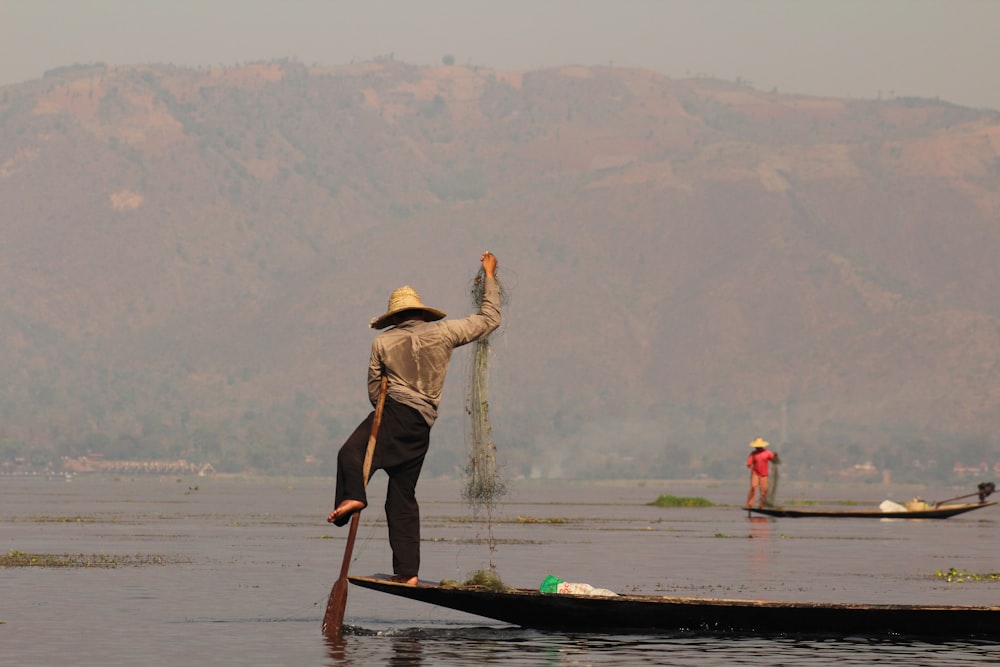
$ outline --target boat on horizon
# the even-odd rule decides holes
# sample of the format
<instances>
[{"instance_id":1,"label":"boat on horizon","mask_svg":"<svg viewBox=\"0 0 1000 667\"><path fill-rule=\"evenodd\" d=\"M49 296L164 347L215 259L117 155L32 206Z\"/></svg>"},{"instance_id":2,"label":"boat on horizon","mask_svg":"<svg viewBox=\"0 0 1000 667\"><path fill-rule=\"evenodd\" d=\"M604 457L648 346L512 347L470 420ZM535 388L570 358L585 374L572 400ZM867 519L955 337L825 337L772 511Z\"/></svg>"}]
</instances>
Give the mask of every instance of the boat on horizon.
<instances>
[{"instance_id":1,"label":"boat on horizon","mask_svg":"<svg viewBox=\"0 0 1000 667\"><path fill-rule=\"evenodd\" d=\"M748 512L748 516L755 514L772 517L795 518L820 517L841 518L917 519L944 519L985 507L996 505L996 501L987 502L986 498L995 491L995 485L992 481L978 484L976 492L952 498L932 504L917 498L902 505L889 500L883 501L879 509L866 510L852 509L848 510L826 509L798 509L767 507L754 508L750 507L741 508ZM955 503L954 501L972 497L978 495L978 503Z\"/></svg>"},{"instance_id":2,"label":"boat on horizon","mask_svg":"<svg viewBox=\"0 0 1000 667\"><path fill-rule=\"evenodd\" d=\"M815 509L759 508L743 508L751 515L755 514L772 517L793 518L821 517L840 518L913 519L942 519L997 504L996 500L982 503L951 504L911 510L904 508L900 510L849 510Z\"/></svg>"}]
</instances>

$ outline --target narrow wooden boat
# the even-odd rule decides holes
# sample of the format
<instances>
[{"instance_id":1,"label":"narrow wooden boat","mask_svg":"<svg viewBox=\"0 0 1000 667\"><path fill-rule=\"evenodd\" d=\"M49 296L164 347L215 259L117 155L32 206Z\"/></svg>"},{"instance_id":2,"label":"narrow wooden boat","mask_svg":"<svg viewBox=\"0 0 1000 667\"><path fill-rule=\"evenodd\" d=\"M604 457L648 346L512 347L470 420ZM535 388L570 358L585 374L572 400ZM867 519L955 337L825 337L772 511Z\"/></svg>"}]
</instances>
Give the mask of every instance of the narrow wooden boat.
<instances>
[{"instance_id":1,"label":"narrow wooden boat","mask_svg":"<svg viewBox=\"0 0 1000 667\"><path fill-rule=\"evenodd\" d=\"M985 607L765 601L641 595L593 596L545 593L527 589L510 589L495 591L469 586L444 586L422 581L417 587L392 582L386 574L372 577L348 577L354 585L527 628L572 632L643 632L688 631L877 636L882 635L926 636L1000 639L1000 606Z\"/></svg>"},{"instance_id":2,"label":"narrow wooden boat","mask_svg":"<svg viewBox=\"0 0 1000 667\"><path fill-rule=\"evenodd\" d=\"M807 517L860 518L927 519L943 519L970 511L997 504L996 500L988 502L941 505L918 510L904 511L858 510L789 509L775 508L745 508L748 514L756 514L773 517L802 518Z\"/></svg>"}]
</instances>

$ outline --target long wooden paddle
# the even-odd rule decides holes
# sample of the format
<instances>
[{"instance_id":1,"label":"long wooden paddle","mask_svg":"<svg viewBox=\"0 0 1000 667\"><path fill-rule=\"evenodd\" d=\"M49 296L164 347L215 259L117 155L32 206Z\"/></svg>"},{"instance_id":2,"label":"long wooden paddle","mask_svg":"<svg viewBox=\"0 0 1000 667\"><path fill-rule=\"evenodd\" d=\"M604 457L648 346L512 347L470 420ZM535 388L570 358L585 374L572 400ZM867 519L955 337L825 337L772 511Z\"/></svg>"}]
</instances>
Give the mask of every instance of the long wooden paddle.
<instances>
[{"instance_id":1,"label":"long wooden paddle","mask_svg":"<svg viewBox=\"0 0 1000 667\"><path fill-rule=\"evenodd\" d=\"M342 626L346 608L349 584L348 577L349 567L360 518L360 511L354 513L351 519L340 576L332 587L322 625L323 635L329 638L339 638L342 633ZM380 392L377 401L370 435L363 465L363 481L366 487L370 472L377 435L379 429L387 391L387 377L384 373L381 380Z\"/></svg>"}]
</instances>

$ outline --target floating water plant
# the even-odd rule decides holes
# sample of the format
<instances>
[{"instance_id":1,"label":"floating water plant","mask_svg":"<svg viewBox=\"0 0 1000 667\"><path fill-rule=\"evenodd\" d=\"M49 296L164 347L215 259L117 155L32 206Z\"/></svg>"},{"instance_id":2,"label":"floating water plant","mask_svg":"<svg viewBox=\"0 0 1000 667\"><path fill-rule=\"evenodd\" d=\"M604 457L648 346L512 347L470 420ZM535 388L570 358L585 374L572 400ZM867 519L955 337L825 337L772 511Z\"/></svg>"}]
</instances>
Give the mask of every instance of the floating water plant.
<instances>
[{"instance_id":1,"label":"floating water plant","mask_svg":"<svg viewBox=\"0 0 1000 667\"><path fill-rule=\"evenodd\" d=\"M450 588L474 587L479 588L483 588L495 592L501 592L506 590L510 590L501 580L495 569L491 569L479 570L471 574L464 584L452 579L444 579L440 581L440 586Z\"/></svg>"},{"instance_id":2,"label":"floating water plant","mask_svg":"<svg viewBox=\"0 0 1000 667\"><path fill-rule=\"evenodd\" d=\"M28 553L21 551L11 550L8 554L0 556L0 567L18 567L81 568L95 567L100 568L133 567L137 566L173 564L190 562L189 560L177 557L148 554L120 555L114 554L42 554Z\"/></svg>"},{"instance_id":3,"label":"floating water plant","mask_svg":"<svg viewBox=\"0 0 1000 667\"><path fill-rule=\"evenodd\" d=\"M566 519L557 517L545 518L528 517L524 516L518 516L517 522L523 524L562 524L567 522Z\"/></svg>"},{"instance_id":4,"label":"floating water plant","mask_svg":"<svg viewBox=\"0 0 1000 667\"><path fill-rule=\"evenodd\" d=\"M679 497L671 495L660 495L657 499L647 504L659 507L713 507L715 504L701 497Z\"/></svg>"},{"instance_id":5,"label":"floating water plant","mask_svg":"<svg viewBox=\"0 0 1000 667\"><path fill-rule=\"evenodd\" d=\"M980 573L971 572L965 569L960 571L951 566L947 571L935 570L935 576L940 579L944 579L950 583L964 583L967 581L1000 581L1000 572Z\"/></svg>"},{"instance_id":6,"label":"floating water plant","mask_svg":"<svg viewBox=\"0 0 1000 667\"><path fill-rule=\"evenodd\" d=\"M508 589L494 569L483 569L472 573L465 583L465 586L484 588L491 591L500 592Z\"/></svg>"}]
</instances>

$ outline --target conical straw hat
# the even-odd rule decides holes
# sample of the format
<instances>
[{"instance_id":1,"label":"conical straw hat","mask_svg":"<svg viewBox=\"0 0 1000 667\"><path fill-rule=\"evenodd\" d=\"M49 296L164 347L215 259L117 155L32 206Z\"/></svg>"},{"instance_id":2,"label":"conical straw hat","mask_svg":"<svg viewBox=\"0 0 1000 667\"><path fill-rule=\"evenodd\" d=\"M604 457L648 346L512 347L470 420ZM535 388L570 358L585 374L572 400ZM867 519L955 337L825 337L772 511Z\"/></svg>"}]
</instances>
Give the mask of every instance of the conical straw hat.
<instances>
[{"instance_id":1,"label":"conical straw hat","mask_svg":"<svg viewBox=\"0 0 1000 667\"><path fill-rule=\"evenodd\" d=\"M750 448L761 448L768 447L769 443L761 438L759 436L749 443Z\"/></svg>"},{"instance_id":2,"label":"conical straw hat","mask_svg":"<svg viewBox=\"0 0 1000 667\"><path fill-rule=\"evenodd\" d=\"M370 327L374 329L381 329L387 326L392 316L407 310L421 310L431 315L430 321L440 320L446 316L445 312L424 305L418 293L411 287L407 285L394 290L390 296L387 311L382 315L371 320Z\"/></svg>"}]
</instances>

